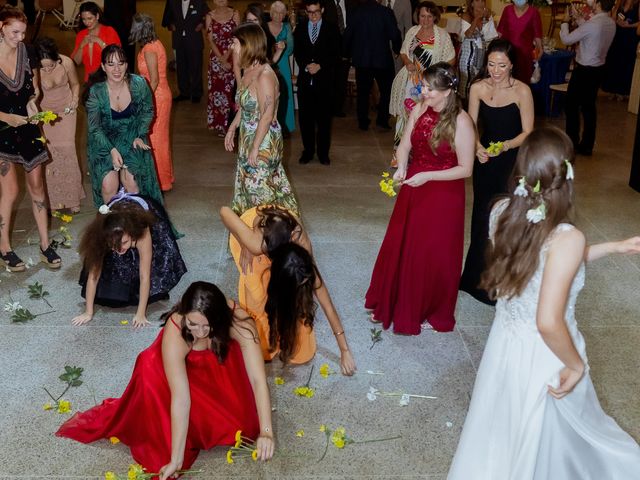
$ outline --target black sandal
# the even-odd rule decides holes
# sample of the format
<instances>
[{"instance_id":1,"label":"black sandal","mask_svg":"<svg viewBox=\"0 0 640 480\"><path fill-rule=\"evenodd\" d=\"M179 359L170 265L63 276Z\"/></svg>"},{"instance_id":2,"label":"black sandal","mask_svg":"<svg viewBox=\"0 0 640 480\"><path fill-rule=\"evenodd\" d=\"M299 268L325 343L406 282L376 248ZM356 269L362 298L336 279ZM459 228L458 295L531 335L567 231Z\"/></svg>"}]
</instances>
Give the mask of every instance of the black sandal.
<instances>
[{"instance_id":1,"label":"black sandal","mask_svg":"<svg viewBox=\"0 0 640 480\"><path fill-rule=\"evenodd\" d=\"M4 264L5 268L12 272L20 272L25 270L26 266L24 262L16 255L14 251L9 251L3 255L0 254L0 260Z\"/></svg>"},{"instance_id":2,"label":"black sandal","mask_svg":"<svg viewBox=\"0 0 640 480\"><path fill-rule=\"evenodd\" d=\"M40 247L40 260L47 265L50 269L57 269L61 267L61 258L54 249L51 243L44 252Z\"/></svg>"}]
</instances>

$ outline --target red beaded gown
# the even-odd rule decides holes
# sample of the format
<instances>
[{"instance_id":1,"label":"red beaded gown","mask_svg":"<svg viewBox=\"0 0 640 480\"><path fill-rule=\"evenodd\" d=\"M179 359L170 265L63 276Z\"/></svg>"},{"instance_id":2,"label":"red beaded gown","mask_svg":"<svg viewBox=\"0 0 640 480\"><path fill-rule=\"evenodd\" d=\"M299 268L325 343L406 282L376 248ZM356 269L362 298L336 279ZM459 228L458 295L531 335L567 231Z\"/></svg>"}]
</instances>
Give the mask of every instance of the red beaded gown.
<instances>
[{"instance_id":1,"label":"red beaded gown","mask_svg":"<svg viewBox=\"0 0 640 480\"><path fill-rule=\"evenodd\" d=\"M170 412L171 396L162 361L162 330L152 345L138 355L130 383L120 399L109 398L90 410L76 414L61 426L56 435L73 439L83 443L90 443L103 438L116 437L123 443L129 446L133 459L150 472L156 472L171 460L171 419ZM240 347L236 341L231 340L227 357L222 364L211 350L196 351L191 349L186 358L186 367L190 390L191 402L189 423L182 469L189 469L202 449L208 449L218 445L231 445L235 443L235 432L240 429L246 437L256 438L259 432L259 423L252 389L246 371Z\"/></svg>"},{"instance_id":2,"label":"red beaded gown","mask_svg":"<svg viewBox=\"0 0 640 480\"><path fill-rule=\"evenodd\" d=\"M454 313L462 264L464 228L465 187L463 179L449 181L430 181L418 187L401 186L387 230L374 267L370 286L366 295L365 307L372 310L376 320L382 322L383 328L387 329L393 324L394 333L416 335L420 333L422 323L427 320L436 331L452 331L455 324ZM459 165L456 154L447 141L441 141L434 154L429 143L433 129L440 115L429 107L417 121L411 134L412 158L406 175L407 179L420 172L445 170Z\"/></svg>"}]
</instances>

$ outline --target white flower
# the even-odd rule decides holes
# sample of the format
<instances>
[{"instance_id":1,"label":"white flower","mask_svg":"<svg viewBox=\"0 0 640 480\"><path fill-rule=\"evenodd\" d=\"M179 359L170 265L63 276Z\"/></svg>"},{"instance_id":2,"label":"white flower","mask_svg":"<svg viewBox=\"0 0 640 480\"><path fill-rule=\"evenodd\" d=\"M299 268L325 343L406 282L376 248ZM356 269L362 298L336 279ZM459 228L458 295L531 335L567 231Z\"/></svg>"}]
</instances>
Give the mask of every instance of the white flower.
<instances>
[{"instance_id":1,"label":"white flower","mask_svg":"<svg viewBox=\"0 0 640 480\"><path fill-rule=\"evenodd\" d=\"M26 263L25 264L26 268L28 269L36 265L32 257L29 257Z\"/></svg>"},{"instance_id":2,"label":"white flower","mask_svg":"<svg viewBox=\"0 0 640 480\"><path fill-rule=\"evenodd\" d=\"M543 201L537 208L533 209L529 209L526 214L526 217L528 221L535 224L538 223L546 218L546 207Z\"/></svg>"},{"instance_id":3,"label":"white flower","mask_svg":"<svg viewBox=\"0 0 640 480\"><path fill-rule=\"evenodd\" d=\"M370 375L384 375L384 372L378 371L366 370L368 371L364 372Z\"/></svg>"},{"instance_id":4,"label":"white flower","mask_svg":"<svg viewBox=\"0 0 640 480\"><path fill-rule=\"evenodd\" d=\"M410 400L410 395L408 394L402 394L402 395L399 401L399 405L402 406L406 406L409 404Z\"/></svg>"},{"instance_id":5,"label":"white flower","mask_svg":"<svg viewBox=\"0 0 640 480\"><path fill-rule=\"evenodd\" d=\"M573 180L574 178L574 171L573 167L571 163L568 159L564 159L564 161L566 165L567 170L566 177L567 180Z\"/></svg>"},{"instance_id":6,"label":"white flower","mask_svg":"<svg viewBox=\"0 0 640 480\"><path fill-rule=\"evenodd\" d=\"M451 428L453 425L453 423L449 421L448 420L445 424L447 428Z\"/></svg>"},{"instance_id":7,"label":"white flower","mask_svg":"<svg viewBox=\"0 0 640 480\"><path fill-rule=\"evenodd\" d=\"M375 401L377 398L377 394L380 392L375 388L370 386L369 391L367 394L367 399L370 401Z\"/></svg>"},{"instance_id":8,"label":"white flower","mask_svg":"<svg viewBox=\"0 0 640 480\"><path fill-rule=\"evenodd\" d=\"M106 215L106 214L110 213L110 208L106 205L104 204L100 206L98 210L100 214Z\"/></svg>"},{"instance_id":9,"label":"white flower","mask_svg":"<svg viewBox=\"0 0 640 480\"><path fill-rule=\"evenodd\" d=\"M525 177L520 177L518 185L514 191L514 195L524 197L528 197L528 192L526 189L526 181Z\"/></svg>"},{"instance_id":10,"label":"white flower","mask_svg":"<svg viewBox=\"0 0 640 480\"><path fill-rule=\"evenodd\" d=\"M7 312L14 312L17 310L22 308L22 307L19 302L6 302L4 306L4 311Z\"/></svg>"}]
</instances>

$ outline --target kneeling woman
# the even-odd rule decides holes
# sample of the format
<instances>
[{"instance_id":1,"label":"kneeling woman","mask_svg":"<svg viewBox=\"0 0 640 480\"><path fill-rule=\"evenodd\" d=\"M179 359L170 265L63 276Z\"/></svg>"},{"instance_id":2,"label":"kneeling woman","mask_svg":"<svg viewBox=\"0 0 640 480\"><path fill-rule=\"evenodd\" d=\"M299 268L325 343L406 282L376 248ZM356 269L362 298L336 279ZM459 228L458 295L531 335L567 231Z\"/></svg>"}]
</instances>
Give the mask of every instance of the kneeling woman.
<instances>
[{"instance_id":1,"label":"kneeling woman","mask_svg":"<svg viewBox=\"0 0 640 480\"><path fill-rule=\"evenodd\" d=\"M320 304L329 322L341 353L341 370L344 375L352 375L357 369L345 336L342 324L326 287L313 260L310 240L297 218L290 212L280 207L264 205L247 210L240 218L229 207L222 207L220 214L223 222L231 234L230 249L240 273L238 296L240 304L247 309L256 321L264 359L268 361L277 356L285 363L299 364L309 362L316 353L316 343L313 328L315 313L314 294Z\"/></svg>"},{"instance_id":2,"label":"kneeling woman","mask_svg":"<svg viewBox=\"0 0 640 480\"><path fill-rule=\"evenodd\" d=\"M116 308L131 305L138 305L132 324L139 328L149 323L146 317L147 304L169 298L169 292L187 271L165 210L162 206L150 198L126 193L122 190L108 205L102 205L95 219L85 230L80 243L79 252L83 260L83 269L80 280L82 295L86 300L85 312L71 320L74 325L83 325L93 318L95 304Z\"/></svg>"},{"instance_id":3,"label":"kneeling woman","mask_svg":"<svg viewBox=\"0 0 640 480\"><path fill-rule=\"evenodd\" d=\"M270 399L255 326L252 320L214 285L206 282L195 282L186 291L177 305L164 316L166 323L153 344L138 356L130 382L120 399L105 399L102 404L74 416L62 425L56 435L87 443L114 436L130 447L133 458L150 472L161 472L160 479L166 479L179 470L190 468L201 449L208 449L218 445L231 445L235 443L235 432L241 429L246 437L257 438L257 456L264 461L272 457L274 450Z\"/></svg>"}]
</instances>

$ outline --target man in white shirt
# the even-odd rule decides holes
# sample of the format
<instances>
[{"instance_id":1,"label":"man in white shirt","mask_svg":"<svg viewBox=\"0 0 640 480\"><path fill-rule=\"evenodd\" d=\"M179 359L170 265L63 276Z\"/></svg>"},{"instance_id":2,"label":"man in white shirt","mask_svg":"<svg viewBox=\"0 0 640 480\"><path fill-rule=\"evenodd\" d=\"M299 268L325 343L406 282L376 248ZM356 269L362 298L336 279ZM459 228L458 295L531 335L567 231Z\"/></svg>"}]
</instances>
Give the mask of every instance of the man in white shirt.
<instances>
[{"instance_id":1,"label":"man in white shirt","mask_svg":"<svg viewBox=\"0 0 640 480\"><path fill-rule=\"evenodd\" d=\"M566 100L566 132L573 142L576 153L582 155L591 156L595 140L596 122L596 101L599 88L602 81L607 53L616 32L616 24L609 14L614 4L614 0L587 0L588 4L593 7L594 14L587 22L577 18L578 27L574 31L569 32L570 11L566 10L564 21L561 26L560 35L561 41L566 45L578 44L576 58L576 64L569 83ZM582 138L580 138L580 112L582 112L583 120Z\"/></svg>"}]
</instances>

